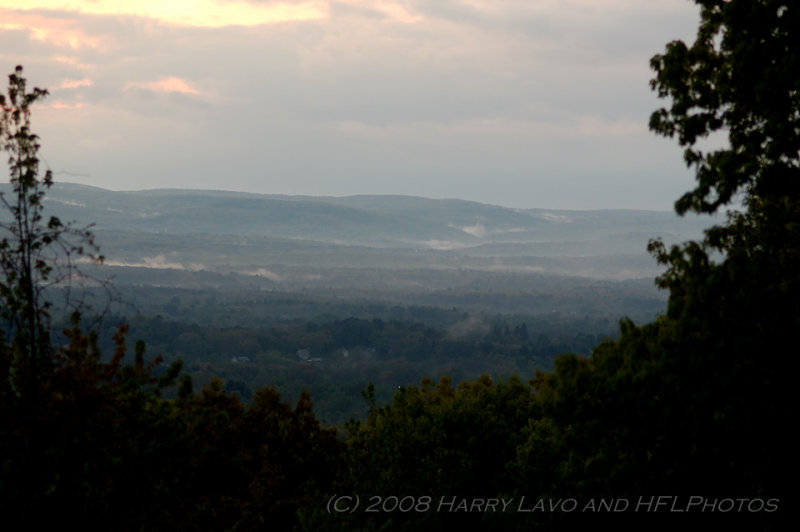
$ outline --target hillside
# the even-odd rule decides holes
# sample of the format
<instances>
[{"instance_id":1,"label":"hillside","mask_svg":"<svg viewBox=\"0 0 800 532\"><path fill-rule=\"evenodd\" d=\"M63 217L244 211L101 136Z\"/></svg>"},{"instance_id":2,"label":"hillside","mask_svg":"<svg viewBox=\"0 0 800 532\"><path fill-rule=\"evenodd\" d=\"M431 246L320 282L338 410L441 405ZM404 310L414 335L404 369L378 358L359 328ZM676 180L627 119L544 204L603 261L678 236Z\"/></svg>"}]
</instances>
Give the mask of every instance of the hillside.
<instances>
[{"instance_id":1,"label":"hillside","mask_svg":"<svg viewBox=\"0 0 800 532\"><path fill-rule=\"evenodd\" d=\"M669 243L698 238L711 221L707 218L681 218L670 212L610 210L590 211L566 211L542 209L516 209L459 200L445 200L403 196L365 196L335 197L282 196L199 190L157 190L121 192L73 184L57 184L47 193L47 210L65 220L93 223L109 265L260 275L277 283L291 283L297 269L337 268L428 269L466 269L493 272L541 273L617 280L654 277L659 268L645 250L649 238L660 237ZM307 281L320 273L304 272Z\"/></svg>"}]
</instances>

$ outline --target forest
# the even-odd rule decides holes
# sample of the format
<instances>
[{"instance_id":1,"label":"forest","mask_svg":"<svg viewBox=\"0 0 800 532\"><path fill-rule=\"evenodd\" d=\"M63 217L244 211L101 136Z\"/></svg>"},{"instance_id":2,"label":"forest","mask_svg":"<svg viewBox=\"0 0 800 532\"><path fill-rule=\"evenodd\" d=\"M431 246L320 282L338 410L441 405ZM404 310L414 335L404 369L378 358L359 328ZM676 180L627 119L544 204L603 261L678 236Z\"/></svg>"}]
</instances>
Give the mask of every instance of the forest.
<instances>
[{"instance_id":1,"label":"forest","mask_svg":"<svg viewBox=\"0 0 800 532\"><path fill-rule=\"evenodd\" d=\"M0 344L0 503L4 530L69 525L86 530L441 530L473 525L492 530L555 530L610 526L626 530L732 526L757 530L785 530L791 509L790 367L800 326L800 10L796 4L767 0L697 0L702 12L695 42L674 41L651 60L653 90L667 103L651 115L650 130L679 142L697 183L675 202L678 214L728 212L700 239L672 245L653 239L648 249L665 270L655 281L667 296L666 310L642 325L624 317L614 324L581 316L534 317L509 314L481 316L481 326L459 336L452 330L475 316L458 311L404 306L400 316L347 316L206 327L179 319L187 292L162 303L162 313L120 325L93 322L92 298L77 297L80 287L105 288L84 265L103 263L102 246L91 229L46 213L45 199L54 179L50 169L40 173L39 139L31 127L31 108L47 96L47 90L28 87L21 66L10 75L7 93L0 96L0 146L9 158L10 185L0 196L0 308L5 323ZM316 411L316 395L359 396L361 415L350 403ZM278 390L298 371L318 387ZM728 145L709 152L702 141L713 133L725 133ZM469 364L457 375L447 362L460 354ZM362 387L330 390L339 382L365 383ZM375 373L351 379L367 366ZM271 374L253 372L256 361ZM218 309L222 316L242 302Z\"/></svg>"},{"instance_id":2,"label":"forest","mask_svg":"<svg viewBox=\"0 0 800 532\"><path fill-rule=\"evenodd\" d=\"M265 386L273 386L289 402L306 390L314 399L314 412L323 422L339 426L352 418L364 420L368 411L360 393L369 383L374 385L379 402L388 403L397 387L418 384L421 375L447 375L456 383L477 378L484 374L499 377L534 374L537 369L551 370L556 355L568 352L588 355L597 343L616 334L615 324L607 319L570 319L557 316L532 316L523 321L512 316L476 317L465 313L429 308L409 308L405 314L449 318L454 323L447 327L427 324L421 320L369 319L357 318L283 321L267 326L216 327L141 315L126 320L131 338L147 338L148 350L163 357L166 365L153 370L157 376L171 361L182 360L183 374L191 376L195 385L201 386L219 378L225 391L238 394L242 400L249 401L255 391ZM114 317L110 317L98 329L99 347L102 353L113 352Z\"/></svg>"}]
</instances>

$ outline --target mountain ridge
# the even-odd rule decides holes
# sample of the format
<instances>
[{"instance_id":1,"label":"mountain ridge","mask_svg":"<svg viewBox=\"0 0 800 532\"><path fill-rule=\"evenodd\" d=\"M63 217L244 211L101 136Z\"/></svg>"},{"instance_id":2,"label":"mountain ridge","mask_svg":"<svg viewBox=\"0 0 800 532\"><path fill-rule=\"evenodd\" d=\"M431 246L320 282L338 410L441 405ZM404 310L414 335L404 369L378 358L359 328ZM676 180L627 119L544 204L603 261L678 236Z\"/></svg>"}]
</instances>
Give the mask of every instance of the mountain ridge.
<instances>
[{"instance_id":1,"label":"mountain ridge","mask_svg":"<svg viewBox=\"0 0 800 532\"><path fill-rule=\"evenodd\" d=\"M668 244L699 238L713 218L682 218L670 212L620 209L587 210L517 209L464 200L385 195L327 196L289 196L228 191L165 189L118 191L71 183L55 183L45 195L47 213L93 227L109 263L177 267L236 272L271 271L315 267L321 271L328 267L376 267L390 271L400 265L430 268L473 268L488 271L532 271L615 279L657 275L658 267L646 251L648 240L660 237ZM12 191L7 183L0 190L7 195Z\"/></svg>"}]
</instances>

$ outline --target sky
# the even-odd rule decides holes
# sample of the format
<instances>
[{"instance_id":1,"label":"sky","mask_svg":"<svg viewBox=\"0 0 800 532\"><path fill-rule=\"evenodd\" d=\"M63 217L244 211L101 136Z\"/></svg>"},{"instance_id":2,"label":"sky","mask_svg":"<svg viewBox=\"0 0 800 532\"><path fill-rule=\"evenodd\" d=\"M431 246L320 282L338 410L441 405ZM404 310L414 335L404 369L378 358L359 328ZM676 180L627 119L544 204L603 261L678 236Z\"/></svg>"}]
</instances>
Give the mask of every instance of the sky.
<instances>
[{"instance_id":1,"label":"sky","mask_svg":"<svg viewBox=\"0 0 800 532\"><path fill-rule=\"evenodd\" d=\"M588 209L622 208L671 210L675 200L695 182L676 142L648 132L649 114L664 104L650 88L649 59L674 39L692 41L699 18L698 8L689 0L103 0L0 0L0 70L4 76L21 64L29 85L48 89L51 95L33 109L33 130L41 136L41 155L57 181L87 184L114 190L183 188L312 195L398 194L471 200L517 208Z\"/></svg>"}]
</instances>

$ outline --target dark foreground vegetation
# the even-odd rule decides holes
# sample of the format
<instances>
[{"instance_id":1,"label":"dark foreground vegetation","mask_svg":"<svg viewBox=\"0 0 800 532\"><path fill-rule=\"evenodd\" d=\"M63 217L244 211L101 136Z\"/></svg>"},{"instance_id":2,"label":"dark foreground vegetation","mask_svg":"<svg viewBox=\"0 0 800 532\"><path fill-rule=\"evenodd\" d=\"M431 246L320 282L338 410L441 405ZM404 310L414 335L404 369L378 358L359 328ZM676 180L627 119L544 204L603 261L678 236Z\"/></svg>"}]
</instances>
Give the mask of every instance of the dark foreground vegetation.
<instances>
[{"instance_id":1,"label":"dark foreground vegetation","mask_svg":"<svg viewBox=\"0 0 800 532\"><path fill-rule=\"evenodd\" d=\"M641 327L623 319L617 339L601 342L589 356L565 355L555 358L553 371L539 372L530 380L479 378L454 386L448 377L399 388L389 404L378 403L370 386L363 391L369 415L338 430L321 426L306 394L292 407L268 387L255 392L246 405L214 379L197 391L177 360L155 376L159 358L149 359L141 342L127 355L125 327L118 331L113 355L102 358L94 331L83 332L77 315L63 338L51 336L46 287L78 278L46 251L91 252L91 233L41 215L41 200L51 177L37 178L36 139L28 130L28 106L45 94L26 91L20 68L11 78L9 95L2 100L2 145L11 154L11 182L15 196L2 198L11 216L3 219L1 298L8 329L0 348L0 506L4 529L41 529L45 523L114 530L443 530L464 524L511 530L553 530L605 525L638 530L702 525L784 531L787 512L796 504L787 494L794 453L788 435L794 413L789 371L800 329L800 63L800 10L796 4L772 1L704 0L698 39L690 48L677 41L653 59L655 90L673 103L652 116L651 129L677 138L697 171L698 186L676 202L677 211L714 211L738 198L742 206L699 242L668 248L654 241L652 251L669 269L657 282L670 293L666 314ZM711 153L700 152L696 142L716 129L728 132L730 147Z\"/></svg>"}]
</instances>

